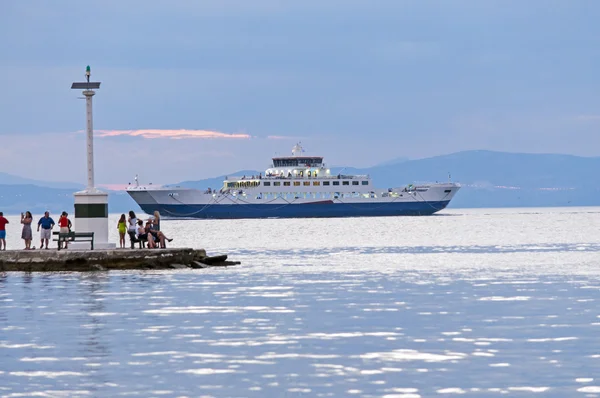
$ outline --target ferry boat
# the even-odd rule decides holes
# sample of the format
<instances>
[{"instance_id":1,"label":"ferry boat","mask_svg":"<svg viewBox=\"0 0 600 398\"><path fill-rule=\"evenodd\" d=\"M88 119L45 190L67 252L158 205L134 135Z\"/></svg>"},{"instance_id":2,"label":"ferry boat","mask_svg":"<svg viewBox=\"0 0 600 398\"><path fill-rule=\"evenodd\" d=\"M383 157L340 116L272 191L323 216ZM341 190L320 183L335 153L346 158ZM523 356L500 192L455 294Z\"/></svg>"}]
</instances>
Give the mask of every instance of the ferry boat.
<instances>
[{"instance_id":1,"label":"ferry boat","mask_svg":"<svg viewBox=\"0 0 600 398\"><path fill-rule=\"evenodd\" d=\"M341 217L402 216L431 215L445 208L460 188L459 184L450 182L415 185L411 184L395 188L379 189L374 187L369 175L332 174L323 161L322 156L304 156L302 147L299 142L292 148L292 157L272 157L272 165L263 174L225 178L220 188L201 190L176 186L141 185L137 182L126 189L128 193L146 213L151 214L158 209L162 217L171 219L184 218L215 219Z\"/></svg>"}]
</instances>

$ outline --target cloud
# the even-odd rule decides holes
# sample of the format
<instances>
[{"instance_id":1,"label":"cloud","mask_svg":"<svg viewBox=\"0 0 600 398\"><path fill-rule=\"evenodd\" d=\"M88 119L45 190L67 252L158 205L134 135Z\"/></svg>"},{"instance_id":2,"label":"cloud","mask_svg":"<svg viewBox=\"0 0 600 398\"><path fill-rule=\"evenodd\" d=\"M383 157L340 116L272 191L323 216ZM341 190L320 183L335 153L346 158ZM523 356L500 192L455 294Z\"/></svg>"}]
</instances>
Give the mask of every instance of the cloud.
<instances>
[{"instance_id":1,"label":"cloud","mask_svg":"<svg viewBox=\"0 0 600 398\"><path fill-rule=\"evenodd\" d=\"M99 137L104 137L127 136L140 137L148 139L222 139L248 139L252 138L251 135L239 133L232 134L206 130L189 130L183 129L177 130L155 129L141 129L139 130L95 130L96 135Z\"/></svg>"}]
</instances>

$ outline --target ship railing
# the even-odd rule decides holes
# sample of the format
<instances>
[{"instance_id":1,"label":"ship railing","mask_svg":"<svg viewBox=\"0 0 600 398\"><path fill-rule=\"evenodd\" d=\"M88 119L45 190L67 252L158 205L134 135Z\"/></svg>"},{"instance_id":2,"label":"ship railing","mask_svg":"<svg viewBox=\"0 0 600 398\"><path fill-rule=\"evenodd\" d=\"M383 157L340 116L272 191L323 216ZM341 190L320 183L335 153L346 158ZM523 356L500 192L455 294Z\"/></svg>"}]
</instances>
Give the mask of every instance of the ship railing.
<instances>
[{"instance_id":1,"label":"ship railing","mask_svg":"<svg viewBox=\"0 0 600 398\"><path fill-rule=\"evenodd\" d=\"M317 176L311 176L305 175L301 176L297 175L292 175L291 177L278 175L254 176L254 179L251 175L250 177L236 176L228 177L225 181L229 182L246 181L273 180L313 180L317 179L338 180L343 179L347 180L358 179L369 179L371 175L345 175L341 174L333 175L325 175L317 174Z\"/></svg>"}]
</instances>

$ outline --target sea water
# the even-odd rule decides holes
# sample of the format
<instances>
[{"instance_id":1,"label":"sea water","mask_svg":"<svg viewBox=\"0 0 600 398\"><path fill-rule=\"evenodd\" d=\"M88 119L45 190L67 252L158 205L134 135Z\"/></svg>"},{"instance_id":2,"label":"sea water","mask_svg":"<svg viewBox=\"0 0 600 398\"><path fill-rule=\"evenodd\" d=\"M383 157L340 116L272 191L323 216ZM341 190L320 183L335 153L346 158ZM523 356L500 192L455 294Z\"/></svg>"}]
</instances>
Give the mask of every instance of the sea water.
<instances>
[{"instance_id":1,"label":"sea water","mask_svg":"<svg viewBox=\"0 0 600 398\"><path fill-rule=\"evenodd\" d=\"M0 273L0 396L87 397L143 396L288 397L361 396L365 397L520 396L587 397L600 396L600 208L447 210L435 216L378 218L196 221L192 220L164 221L160 224L175 246L206 248L210 254L226 254L243 264L235 267L188 270L74 273ZM9 217L8 248L22 248L17 217ZM111 240L117 241L116 214L111 217Z\"/></svg>"}]
</instances>

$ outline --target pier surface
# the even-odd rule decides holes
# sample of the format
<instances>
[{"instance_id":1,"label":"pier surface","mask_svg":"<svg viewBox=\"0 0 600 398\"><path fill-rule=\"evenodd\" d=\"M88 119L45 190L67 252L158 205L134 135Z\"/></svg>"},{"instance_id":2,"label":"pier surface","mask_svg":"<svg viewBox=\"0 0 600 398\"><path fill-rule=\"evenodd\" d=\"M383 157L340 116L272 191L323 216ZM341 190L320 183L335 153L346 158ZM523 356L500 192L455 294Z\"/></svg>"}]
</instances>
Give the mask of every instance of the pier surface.
<instances>
[{"instance_id":1,"label":"pier surface","mask_svg":"<svg viewBox=\"0 0 600 398\"><path fill-rule=\"evenodd\" d=\"M206 268L214 266L223 266L240 264L237 262L227 261L227 255L208 257L204 249L176 248L167 249L123 249L101 250L36 250L0 251L0 272L14 271L33 272L126 270L197 268Z\"/></svg>"}]
</instances>

